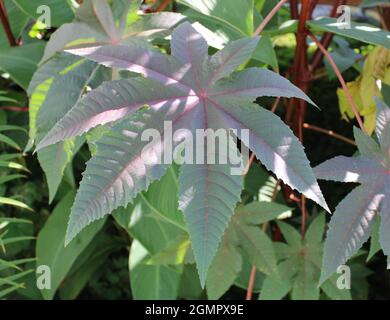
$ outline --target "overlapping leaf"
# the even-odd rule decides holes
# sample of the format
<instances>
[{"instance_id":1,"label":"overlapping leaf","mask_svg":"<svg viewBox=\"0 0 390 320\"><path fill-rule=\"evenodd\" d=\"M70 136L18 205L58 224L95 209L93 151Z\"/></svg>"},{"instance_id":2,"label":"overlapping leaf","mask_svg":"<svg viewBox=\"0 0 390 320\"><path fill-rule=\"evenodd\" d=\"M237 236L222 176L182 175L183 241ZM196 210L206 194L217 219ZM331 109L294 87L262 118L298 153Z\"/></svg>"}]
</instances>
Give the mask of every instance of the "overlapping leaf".
<instances>
[{"instance_id":1,"label":"overlapping leaf","mask_svg":"<svg viewBox=\"0 0 390 320\"><path fill-rule=\"evenodd\" d=\"M320 277L321 267L321 260L323 252L323 237L325 226L325 216L321 213L311 223L303 240L297 230L290 225L282 222L277 222L287 243L274 243L277 256L280 261L277 267L278 272L267 277L264 282L260 294L259 299L264 300L277 300L281 299L290 293L293 300L318 300L320 297L320 289L324 291L327 296L332 299L351 299L351 295L349 290L341 290L337 288L336 283L337 278L332 278L323 283L321 287L318 287L318 281Z\"/></svg>"},{"instance_id":2,"label":"overlapping leaf","mask_svg":"<svg viewBox=\"0 0 390 320\"><path fill-rule=\"evenodd\" d=\"M235 0L224 0L224 2L204 0L178 0L190 9L184 10L184 14L195 22L194 26L205 38L210 46L221 49L228 43L239 39L243 37L247 37L252 35L256 28L262 22L262 17L256 8L253 0L244 0L239 3ZM270 65L277 70L278 64L276 56L270 36L263 34L257 45L253 53L253 58Z\"/></svg>"},{"instance_id":3,"label":"overlapping leaf","mask_svg":"<svg viewBox=\"0 0 390 320\"><path fill-rule=\"evenodd\" d=\"M247 205L238 207L222 239L221 244L214 259L209 271L206 283L207 292L210 299L218 299L227 291L234 282L241 271L243 266L243 258L247 257L252 265L265 274L270 275L276 273L276 258L271 240L260 227L261 224L268 222L287 212L291 211L289 207L277 203L267 202L253 202ZM244 251L244 257L241 256L241 251ZM231 263L226 263L226 261L231 261Z\"/></svg>"},{"instance_id":4,"label":"overlapping leaf","mask_svg":"<svg viewBox=\"0 0 390 320\"><path fill-rule=\"evenodd\" d=\"M169 13L138 16L137 11L141 1L114 1L111 8L106 0L86 0L76 12L76 18L74 22L62 25L51 37L46 47L42 65L35 74L29 86L30 104L30 146L35 139L40 140L47 132L84 94L86 86L94 88L105 80L111 79L111 74L104 68L98 67L93 63L82 58L63 53L52 58L55 53L61 51L70 43L79 47L98 43L100 45L115 43L125 44L141 38L149 37L158 32L165 31L184 17L179 14ZM38 158L47 178L49 189L50 201L53 199L60 183L65 169L82 143L82 138L58 143L38 152Z\"/></svg>"},{"instance_id":5,"label":"overlapping leaf","mask_svg":"<svg viewBox=\"0 0 390 320\"><path fill-rule=\"evenodd\" d=\"M107 0L85 0L83 4L76 12L76 18L75 22L63 24L51 37L46 47L42 62L47 60L57 52L61 51L65 48L71 46L83 47L93 45L105 45L110 44L125 43L135 37L146 39L154 34L165 31L184 19L184 16L177 13L167 12L137 16L137 11L141 3L139 0L123 1L115 1L111 8Z\"/></svg>"},{"instance_id":6,"label":"overlapping leaf","mask_svg":"<svg viewBox=\"0 0 390 320\"><path fill-rule=\"evenodd\" d=\"M385 254L390 256L390 239L389 235L390 219L390 180L389 176L390 164L389 152L390 142L390 110L382 101L377 100L377 109L376 134L379 141L379 145L370 137L364 134L359 129L354 128L355 139L360 152L359 156L351 158L339 156L324 162L314 169L318 178L343 182L357 182L361 184L357 187L345 198L338 205L330 223L326 241L321 281L326 279L341 265L356 252L369 237L375 216L379 211L381 216L380 231L380 243Z\"/></svg>"},{"instance_id":7,"label":"overlapping leaf","mask_svg":"<svg viewBox=\"0 0 390 320\"><path fill-rule=\"evenodd\" d=\"M172 58L138 45L95 47L69 50L72 54L80 55L107 66L142 73L148 79L129 79L108 83L88 94L65 115L50 131L37 147L41 149L62 140L82 134L99 124L111 122L127 116L112 128L99 142L95 157L89 162L75 202L68 230L68 242L89 223L103 216L119 206L124 206L135 197L137 193L147 188L150 182L161 177L167 166L160 161L166 156L165 143L170 137L164 135L164 121L171 121L173 133L185 128L183 135L174 135L173 147L182 143L188 147L188 141L197 136L196 131L211 129L235 130L234 134L242 140L242 129L250 129L249 146L268 169L274 171L277 177L327 209L327 206L312 172L302 146L289 128L275 115L252 103L258 96L281 96L302 98L312 102L306 95L287 80L268 70L253 68L227 76L250 57L258 42L258 38L241 39L228 45L221 51L210 58L207 53L207 43L189 23L182 23L172 34ZM243 182L240 176L231 174L232 164L223 164L217 161L215 165L205 161L196 164L184 163L180 171L179 182L179 204L185 215L202 284L205 282L207 271L236 204L239 200ZM156 129L161 138L153 141L149 159L142 159L141 152L149 143L140 139L145 129ZM225 145L214 150L204 149L207 158L222 155ZM148 105L148 108L134 114L142 105ZM203 146L209 137L205 134Z\"/></svg>"}]
</instances>

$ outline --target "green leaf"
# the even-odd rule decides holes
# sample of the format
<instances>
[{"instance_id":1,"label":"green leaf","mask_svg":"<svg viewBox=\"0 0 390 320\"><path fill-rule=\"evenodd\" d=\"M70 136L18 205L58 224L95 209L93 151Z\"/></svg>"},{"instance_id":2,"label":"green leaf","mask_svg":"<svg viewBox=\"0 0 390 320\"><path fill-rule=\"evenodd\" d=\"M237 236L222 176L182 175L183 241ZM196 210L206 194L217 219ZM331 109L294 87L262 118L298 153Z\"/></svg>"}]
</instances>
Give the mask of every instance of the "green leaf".
<instances>
[{"instance_id":1,"label":"green leaf","mask_svg":"<svg viewBox=\"0 0 390 320\"><path fill-rule=\"evenodd\" d=\"M351 28L345 28L345 22L339 22L335 19L329 18L321 18L321 19L309 21L307 23L311 31L318 32L330 32L342 36L358 40L367 43L375 45L379 45L384 47L390 49L390 32L384 30L379 28L372 25L351 22Z\"/></svg>"},{"instance_id":2,"label":"green leaf","mask_svg":"<svg viewBox=\"0 0 390 320\"><path fill-rule=\"evenodd\" d=\"M65 23L72 21L74 17L73 8L70 3L72 1L56 0L51 0L47 4L50 9L50 15L51 23L52 27L58 27ZM39 0L12 0L20 9L28 15L35 19L39 18L46 11L40 12L38 10L39 7L46 4Z\"/></svg>"},{"instance_id":3,"label":"green leaf","mask_svg":"<svg viewBox=\"0 0 390 320\"><path fill-rule=\"evenodd\" d=\"M97 142L97 154L87 163L87 167L77 195L68 227L66 244L70 242L73 237L92 221L99 219L118 207L125 206L140 192L146 190L152 181L161 178L164 174L168 166L164 164L160 164L158 159L164 152L162 147L153 162L147 163L140 155L149 142L141 140L141 133L145 130L152 128L162 133L164 129L164 121L176 121L181 113L180 108L174 112L171 107L159 112L149 109L138 112L135 118L126 118L111 128L110 132ZM118 187L124 188L124 193L115 192ZM114 198L106 196L109 194L115 194ZM156 143L163 144L164 138ZM95 179L100 180L99 184L94 183Z\"/></svg>"},{"instance_id":4,"label":"green leaf","mask_svg":"<svg viewBox=\"0 0 390 320\"><path fill-rule=\"evenodd\" d=\"M1 197L0 198L0 205L3 204L9 205L32 211L34 210L29 207L29 206L22 202L11 198Z\"/></svg>"},{"instance_id":5,"label":"green leaf","mask_svg":"<svg viewBox=\"0 0 390 320\"><path fill-rule=\"evenodd\" d=\"M217 250L221 238L234 211L235 205L239 200L242 187L242 177L238 175L231 175L230 166L221 164L189 165L184 164L181 168L179 179L179 207L184 213L189 232L202 286L205 284L208 269Z\"/></svg>"},{"instance_id":6,"label":"green leaf","mask_svg":"<svg viewBox=\"0 0 390 320\"><path fill-rule=\"evenodd\" d=\"M119 224L127 230L133 238L137 239L148 251L152 257L150 261L157 263L159 259L168 259L167 254L170 253L170 257L174 256L174 262L176 265L177 259L182 259L183 251L187 250L186 243L188 238L185 225L182 214L178 209L177 198L178 198L177 171L173 166L170 166L162 178L158 181L153 182L150 186L147 192L142 193L134 200L133 204L128 205L125 209L119 208L113 213L115 218Z\"/></svg>"},{"instance_id":7,"label":"green leaf","mask_svg":"<svg viewBox=\"0 0 390 320\"><path fill-rule=\"evenodd\" d=\"M71 191L55 208L38 235L36 247L37 257L37 266L42 265L46 265L50 267L51 275L51 289L41 289L42 294L45 299L52 299L62 282L70 271L73 264L103 226L106 220L101 220L97 223L90 226L83 233L78 236L76 240L66 247L64 247L66 226L74 198L75 192Z\"/></svg>"},{"instance_id":8,"label":"green leaf","mask_svg":"<svg viewBox=\"0 0 390 320\"><path fill-rule=\"evenodd\" d=\"M352 290L344 289L339 289L337 286L337 280L340 276L339 274L335 274L332 276L326 281L321 285L321 288L327 296L333 300L352 300L351 291Z\"/></svg>"},{"instance_id":9,"label":"green leaf","mask_svg":"<svg viewBox=\"0 0 390 320\"><path fill-rule=\"evenodd\" d=\"M20 148L18 144L13 140L7 136L4 135L0 133L0 143L3 143L12 147L15 149L20 151Z\"/></svg>"},{"instance_id":10,"label":"green leaf","mask_svg":"<svg viewBox=\"0 0 390 320\"><path fill-rule=\"evenodd\" d=\"M211 265L207 276L206 285L208 298L212 300L217 300L231 287L241 270L242 266L242 259L240 253L229 238L233 236L227 231L221 241L221 243Z\"/></svg>"},{"instance_id":11,"label":"green leaf","mask_svg":"<svg viewBox=\"0 0 390 320\"><path fill-rule=\"evenodd\" d=\"M144 264L145 259L148 259L148 253L144 247L137 241L133 241L130 252L129 259L129 264L131 287L134 299L139 300L173 300L177 297L179 288L182 270L182 266L149 265Z\"/></svg>"},{"instance_id":12,"label":"green leaf","mask_svg":"<svg viewBox=\"0 0 390 320\"><path fill-rule=\"evenodd\" d=\"M7 12L8 20L10 24L11 29L15 39L18 39L21 35L28 21L29 17L11 0L3 0ZM10 47L10 45L6 34L1 27L0 38L0 47L1 49Z\"/></svg>"},{"instance_id":13,"label":"green leaf","mask_svg":"<svg viewBox=\"0 0 390 320\"><path fill-rule=\"evenodd\" d=\"M77 259L69 272L65 282L62 285L59 290L60 296L62 300L69 300L76 299L96 271L99 270L106 261L110 254L119 249L118 242L108 235L104 234L100 234L96 241L92 241L79 257Z\"/></svg>"},{"instance_id":14,"label":"green leaf","mask_svg":"<svg viewBox=\"0 0 390 320\"><path fill-rule=\"evenodd\" d=\"M178 1L197 11L205 15L210 16L221 22L225 23L242 34L242 36L247 35L251 35L253 31L253 8L254 10L253 0L245 0L238 2L235 0L214 1L210 0L180 0Z\"/></svg>"},{"instance_id":15,"label":"green leaf","mask_svg":"<svg viewBox=\"0 0 390 320\"><path fill-rule=\"evenodd\" d=\"M312 221L309 226L305 234L305 242L309 244L313 243L322 243L325 229L325 214L321 213L319 213Z\"/></svg>"},{"instance_id":16,"label":"green leaf","mask_svg":"<svg viewBox=\"0 0 390 320\"><path fill-rule=\"evenodd\" d=\"M0 160L0 167L4 167L12 169L22 170L23 171L27 171L28 173L28 169L27 169L22 165L18 163L14 162L4 161Z\"/></svg>"},{"instance_id":17,"label":"green leaf","mask_svg":"<svg viewBox=\"0 0 390 320\"><path fill-rule=\"evenodd\" d=\"M195 21L194 27L205 37L210 46L220 49L227 45L231 42L247 36L252 36L255 28L254 23L254 8L252 0L245 0L239 3L233 0L227 0L222 4L217 1L205 0L200 1L192 0L181 0L180 2L192 8L184 13ZM252 57L267 64L274 68L278 67L276 55L272 43L271 39L267 34L261 37ZM256 22L256 27L261 20Z\"/></svg>"},{"instance_id":18,"label":"green leaf","mask_svg":"<svg viewBox=\"0 0 390 320\"><path fill-rule=\"evenodd\" d=\"M203 290L200 285L197 269L195 264L185 264L183 267L183 271L180 284L179 291L179 298L192 299L202 299Z\"/></svg>"},{"instance_id":19,"label":"green leaf","mask_svg":"<svg viewBox=\"0 0 390 320\"><path fill-rule=\"evenodd\" d=\"M36 43L26 44L22 46L18 46L5 49L2 49L0 53L0 69L10 74L11 79L12 79L19 85L26 90L33 75L36 69L43 52L44 44L43 42L38 42Z\"/></svg>"},{"instance_id":20,"label":"green leaf","mask_svg":"<svg viewBox=\"0 0 390 320\"><path fill-rule=\"evenodd\" d=\"M381 250L381 246L379 240L379 233L380 221L380 217L376 216L374 219L374 222L372 228L371 234L370 247L369 252L367 258L367 262L371 260L374 255Z\"/></svg>"},{"instance_id":21,"label":"green leaf","mask_svg":"<svg viewBox=\"0 0 390 320\"><path fill-rule=\"evenodd\" d=\"M380 149L377 143L371 137L364 133L358 128L354 126L353 131L354 129L354 137L359 149L360 153L364 156L366 156L371 158L376 157L380 153Z\"/></svg>"},{"instance_id":22,"label":"green leaf","mask_svg":"<svg viewBox=\"0 0 390 320\"><path fill-rule=\"evenodd\" d=\"M35 74L30 85L29 90L31 96L30 109L30 139L37 138L38 142L56 122L62 117L80 100L85 88L94 78L100 67L92 62L74 58L68 55L61 55L61 56L43 65ZM43 170L46 176L49 188L49 202L53 200L62 179L66 167L71 161L74 155L83 143L83 138L62 141L43 150L38 150L38 159Z\"/></svg>"},{"instance_id":23,"label":"green leaf","mask_svg":"<svg viewBox=\"0 0 390 320\"><path fill-rule=\"evenodd\" d=\"M364 8L370 7L373 7L383 5L388 5L390 4L389 0L363 0L361 4L359 5Z\"/></svg>"},{"instance_id":24,"label":"green leaf","mask_svg":"<svg viewBox=\"0 0 390 320\"><path fill-rule=\"evenodd\" d=\"M56 52L62 52L65 48L75 46L79 47L98 46L106 45L116 43L125 44L132 41L136 38L146 40L154 37L160 34L167 35L167 30L185 18L181 14L170 12L162 12L138 16L137 9L141 5L141 1L133 1L130 3L116 1L112 4L112 9L106 0L92 0L90 1L84 1L82 5L77 9L76 14L77 19L71 23L62 24L52 35L46 47L42 62L46 61L52 57Z\"/></svg>"},{"instance_id":25,"label":"green leaf","mask_svg":"<svg viewBox=\"0 0 390 320\"><path fill-rule=\"evenodd\" d=\"M234 285L246 291L248 288L250 278L253 265L252 265L244 251L242 249L238 248L242 258L242 268L240 272L235 280ZM253 293L259 293L261 288L262 287L265 276L265 274L256 269L256 276L253 288Z\"/></svg>"},{"instance_id":26,"label":"green leaf","mask_svg":"<svg viewBox=\"0 0 390 320\"><path fill-rule=\"evenodd\" d=\"M273 247L272 242L266 234L258 227L246 225L240 223L234 219L233 220L234 229L236 233L239 240L240 245L253 265L254 265L262 272L266 274L271 274L277 271L276 260Z\"/></svg>"},{"instance_id":27,"label":"green leaf","mask_svg":"<svg viewBox=\"0 0 390 320\"><path fill-rule=\"evenodd\" d=\"M284 205L279 204L274 202L267 202L263 201L259 202L255 201L247 205L243 206L238 206L236 210L236 214L240 215L240 219L244 221L248 224L262 224L269 221L273 220L277 218L282 214L291 213L292 209Z\"/></svg>"},{"instance_id":28,"label":"green leaf","mask_svg":"<svg viewBox=\"0 0 390 320\"><path fill-rule=\"evenodd\" d=\"M278 221L277 223L282 233L284 238L289 245L293 247L300 247L302 244L302 240L301 236L297 230L292 226L291 225L284 222Z\"/></svg>"},{"instance_id":29,"label":"green leaf","mask_svg":"<svg viewBox=\"0 0 390 320\"><path fill-rule=\"evenodd\" d=\"M37 148L38 150L48 145L62 141L67 138L77 136L89 131L91 128L111 122L132 114L145 105L154 108L168 101L174 101L184 97L182 92L172 87L157 83L145 78L131 78L102 83L96 90L91 91L78 101L74 105L64 117L56 123L52 129L47 133L46 138L42 139ZM105 100L105 105L100 102ZM114 93L114 96L109 96Z\"/></svg>"},{"instance_id":30,"label":"green leaf","mask_svg":"<svg viewBox=\"0 0 390 320\"><path fill-rule=\"evenodd\" d=\"M289 293L293 286L292 279L298 270L297 266L294 260L290 259L285 261L278 265L278 274L271 275L266 278L263 283L259 297L259 300L279 300L285 297Z\"/></svg>"}]
</instances>

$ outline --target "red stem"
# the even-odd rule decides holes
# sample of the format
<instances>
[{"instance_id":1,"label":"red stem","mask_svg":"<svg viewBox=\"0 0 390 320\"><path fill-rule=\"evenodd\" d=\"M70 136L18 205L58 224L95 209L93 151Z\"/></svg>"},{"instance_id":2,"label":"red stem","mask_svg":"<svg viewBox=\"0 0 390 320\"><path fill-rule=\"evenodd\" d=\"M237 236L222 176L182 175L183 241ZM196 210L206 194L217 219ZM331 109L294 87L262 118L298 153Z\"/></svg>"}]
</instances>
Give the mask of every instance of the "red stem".
<instances>
[{"instance_id":1,"label":"red stem","mask_svg":"<svg viewBox=\"0 0 390 320\"><path fill-rule=\"evenodd\" d=\"M18 44L17 43L11 29L9 22L7 13L3 0L0 0L0 18L9 43L11 46L15 46Z\"/></svg>"},{"instance_id":2,"label":"red stem","mask_svg":"<svg viewBox=\"0 0 390 320\"><path fill-rule=\"evenodd\" d=\"M317 49L312 59L310 68L312 71L316 70L319 66L324 56L321 50ZM321 40L321 44L326 48L328 48L335 34L328 32L323 35L323 36ZM335 2L330 16L333 17L337 17L337 10L339 6L347 4L347 0L339 0Z\"/></svg>"},{"instance_id":3,"label":"red stem","mask_svg":"<svg viewBox=\"0 0 390 320\"><path fill-rule=\"evenodd\" d=\"M28 107L9 106L0 106L0 110L5 110L21 112L28 112Z\"/></svg>"},{"instance_id":4,"label":"red stem","mask_svg":"<svg viewBox=\"0 0 390 320\"><path fill-rule=\"evenodd\" d=\"M281 0L268 14L264 20L263 20L254 33L253 36L258 36L263 30L266 26L272 19L274 16L280 9L288 0Z\"/></svg>"},{"instance_id":5,"label":"red stem","mask_svg":"<svg viewBox=\"0 0 390 320\"><path fill-rule=\"evenodd\" d=\"M253 266L251 270L249 282L247 291L246 296L246 300L251 300L252 298L254 287L255 282L256 278L256 274L257 270L255 266Z\"/></svg>"},{"instance_id":6,"label":"red stem","mask_svg":"<svg viewBox=\"0 0 390 320\"><path fill-rule=\"evenodd\" d=\"M347 85L341 73L333 59L327 50L323 46L317 38L311 33L310 32L309 36L316 44L318 47L322 52L332 67L338 78L345 92L346 97L358 122L359 125L363 132L367 133L367 131L364 125L359 113L356 105L354 101Z\"/></svg>"},{"instance_id":7,"label":"red stem","mask_svg":"<svg viewBox=\"0 0 390 320\"><path fill-rule=\"evenodd\" d=\"M356 146L356 144L354 140L348 138L334 132L335 131L325 129L317 126L306 123L304 123L303 126L303 128L314 131L322 133L332 137L350 144Z\"/></svg>"},{"instance_id":8,"label":"red stem","mask_svg":"<svg viewBox=\"0 0 390 320\"><path fill-rule=\"evenodd\" d=\"M156 12L164 11L167 7L169 4L171 0L163 0L162 2L156 10Z\"/></svg>"},{"instance_id":9,"label":"red stem","mask_svg":"<svg viewBox=\"0 0 390 320\"><path fill-rule=\"evenodd\" d=\"M299 18L298 5L298 1L296 0L290 0L290 4L291 16L292 19L297 20Z\"/></svg>"}]
</instances>

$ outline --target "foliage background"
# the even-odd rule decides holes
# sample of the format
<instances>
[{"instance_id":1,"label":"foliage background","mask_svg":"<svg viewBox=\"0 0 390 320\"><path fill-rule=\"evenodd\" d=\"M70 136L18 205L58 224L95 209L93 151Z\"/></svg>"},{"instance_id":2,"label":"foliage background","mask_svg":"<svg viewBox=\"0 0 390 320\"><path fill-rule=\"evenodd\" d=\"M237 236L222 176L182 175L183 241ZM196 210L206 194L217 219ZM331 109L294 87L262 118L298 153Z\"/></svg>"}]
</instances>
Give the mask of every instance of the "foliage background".
<instances>
[{"instance_id":1,"label":"foliage background","mask_svg":"<svg viewBox=\"0 0 390 320\"><path fill-rule=\"evenodd\" d=\"M4 0L3 4L16 42L12 47L2 28L0 34L0 68L2 72L0 79L0 133L7 133L0 137L0 196L8 201L0 202L0 298L17 299L124 299L139 298L156 299L169 298L198 299L207 297L207 292L200 287L193 259L188 251L188 239L169 244L164 248L155 248L151 263L134 264L129 258L129 251L138 250L142 256L142 248L137 248L137 232L153 233L158 226L154 220L137 230L128 230L131 208L117 210L115 214L90 227L78 241L65 250L62 245L67 221L77 185L85 168L85 161L90 158L90 150L86 145L82 146L64 172L64 177L50 205L46 178L35 154L25 147L29 145L29 120L28 109L31 105L27 91L31 79L43 54L44 47L56 28L74 19L67 1L52 1L51 5L55 6L52 28L48 30L36 21L37 15L33 9L36 1ZM320 113L313 108L307 108L306 123L331 130L352 139L353 120L347 121L341 118L337 89L341 86L328 66L321 77L313 83L309 96L324 110ZM348 262L353 266L352 299L390 299L390 278L386 268L386 259L380 250L367 264L366 259L371 246L368 242L359 255ZM335 155L341 154L351 156L355 153L355 147L317 132L307 131L304 142L306 153L313 166ZM272 37L280 73L285 74L294 62L295 48L295 39L292 33ZM242 254L242 269L227 292L214 296L229 299L245 299L252 263L251 258ZM154 206L164 210L175 200L175 194L163 192L172 188L172 182L167 176L144 195ZM342 198L352 190L353 186L331 182L321 182L321 187L332 210ZM269 177L257 162L246 178L246 193L261 188L266 193ZM37 290L35 264L47 264L53 268L53 290ZM347 39L346 44L347 55L367 56L375 47L356 40ZM353 81L361 74L364 60L358 58L343 71L346 81ZM166 1L146 1L142 7L144 11L155 11L165 5ZM285 7L274 20L269 28L289 19L289 11ZM283 240L279 225L271 221L271 234L276 242ZM378 25L377 17L369 12L364 16L357 10L356 18ZM288 222L298 230L300 222L298 211L291 202L287 204L296 210ZM182 5L169 3L164 9L188 14L188 8ZM265 275L258 271L254 291L258 293L264 284ZM257 0L257 6L261 7L263 17L277 1L266 1L265 7ZM317 217L316 209L309 203L310 223ZM272 108L273 99L261 99L261 105ZM330 46L333 51L342 40L337 36ZM283 118L285 109L280 107L276 113ZM5 125L16 126L11 130L1 131ZM166 50L166 43L162 43L161 47ZM322 293L320 298L330 298Z\"/></svg>"}]
</instances>

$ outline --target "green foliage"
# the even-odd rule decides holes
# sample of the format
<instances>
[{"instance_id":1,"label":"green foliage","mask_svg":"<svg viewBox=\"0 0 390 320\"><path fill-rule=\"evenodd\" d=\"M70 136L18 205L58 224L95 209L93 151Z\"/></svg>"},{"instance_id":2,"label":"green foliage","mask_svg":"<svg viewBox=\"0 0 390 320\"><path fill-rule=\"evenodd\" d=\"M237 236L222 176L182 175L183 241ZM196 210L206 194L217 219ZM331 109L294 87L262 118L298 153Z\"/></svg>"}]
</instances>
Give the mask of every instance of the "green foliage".
<instances>
[{"instance_id":1,"label":"green foliage","mask_svg":"<svg viewBox=\"0 0 390 320\"><path fill-rule=\"evenodd\" d=\"M66 226L70 211L74 198L74 192L72 191L64 197L56 207L40 232L38 236L36 245L37 261L37 266L44 265L50 267L51 279L51 289L41 289L42 295L45 299L52 299L59 286L71 269L77 258L86 248L103 226L105 221L104 219L86 229L86 233L81 234L70 246L64 247Z\"/></svg>"},{"instance_id":2,"label":"green foliage","mask_svg":"<svg viewBox=\"0 0 390 320\"><path fill-rule=\"evenodd\" d=\"M278 267L278 272L266 278L263 284L259 298L263 300L276 300L281 299L290 293L293 300L318 300L320 297L320 288L330 299L343 300L351 299L350 291L346 289L340 290L336 285L337 276L328 280L318 287L318 283L321 271L321 264L323 248L323 237L325 225L325 216L321 212L312 221L303 240L297 230L290 225L283 222L277 222L287 243L274 243L279 262Z\"/></svg>"},{"instance_id":3,"label":"green foliage","mask_svg":"<svg viewBox=\"0 0 390 320\"><path fill-rule=\"evenodd\" d=\"M290 20L290 7L285 5L276 13L257 37L253 33L278 2L259 0L177 0L166 8L175 12L152 12L162 3L137 0L84 0L80 6L74 1L48 1L51 11L51 30L39 21L39 0L3 0L12 35L0 30L0 299L199 299L241 298L254 293L262 300L368 299L388 294L383 277L384 254L390 256L388 183L390 134L388 58L390 33L376 25L354 22L346 29L332 17L304 21L306 28L320 38L325 32L336 35L325 46L345 79L368 133L353 129L359 153L352 157L338 156L312 169L308 158L317 162L333 152L315 133L302 132L314 118L330 130L338 122L338 108L328 97L335 96L331 89L338 87L332 64L328 61L313 70L304 60L311 61L316 46L305 47L307 33L297 34L298 20ZM154 144L149 153L151 164L141 156L149 141L142 140L142 133L149 128L165 134L164 121L171 121L174 129L230 129L229 143L239 138L234 150L243 151L246 142L241 130L249 129L249 148L254 159L244 176L231 174L232 164L165 164L156 160L165 156L166 137ZM324 188L331 201L341 201L332 216L317 211L318 206L328 209L316 178L361 184L347 194L324 183ZM339 289L339 274L333 273L348 260L352 276L352 289ZM339 88L340 111L347 121L355 118L347 93ZM321 93L314 99L322 109L314 112L306 107L314 93L308 89L313 79L318 79ZM50 289L37 289L41 275L36 271L43 265L50 267ZM389 1L369 1L360 4L369 11L380 5L383 11ZM185 149L189 144L187 134L173 140L173 147ZM353 131L345 122L341 134L349 136ZM314 144L325 145L318 154L312 154ZM273 97L284 97L273 108L270 112ZM279 71L297 85L280 76ZM370 274L374 281L366 282ZM336 137L332 131L322 130Z\"/></svg>"}]
</instances>

